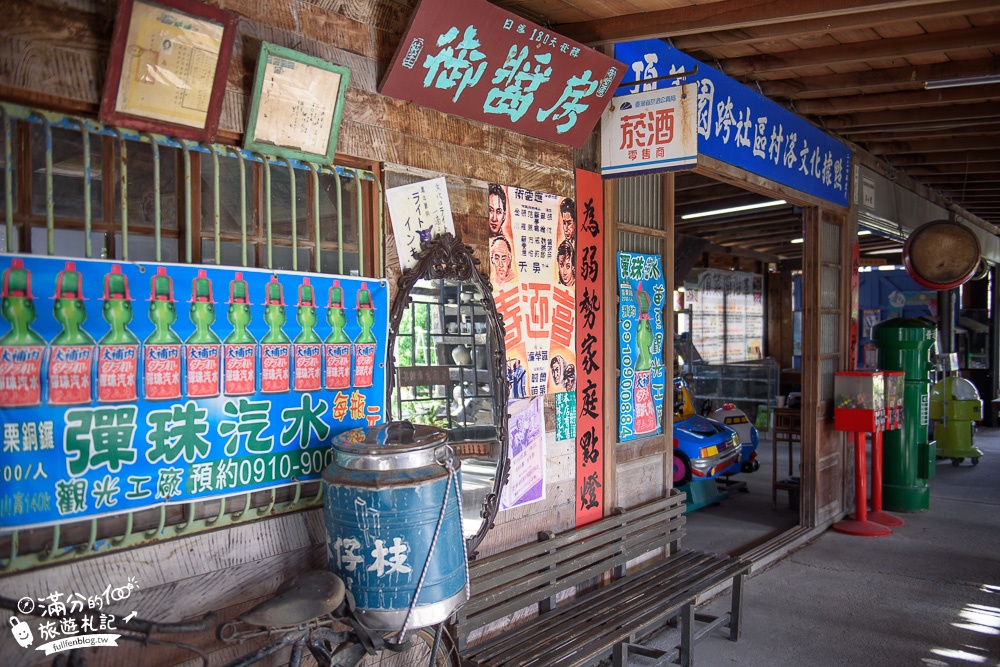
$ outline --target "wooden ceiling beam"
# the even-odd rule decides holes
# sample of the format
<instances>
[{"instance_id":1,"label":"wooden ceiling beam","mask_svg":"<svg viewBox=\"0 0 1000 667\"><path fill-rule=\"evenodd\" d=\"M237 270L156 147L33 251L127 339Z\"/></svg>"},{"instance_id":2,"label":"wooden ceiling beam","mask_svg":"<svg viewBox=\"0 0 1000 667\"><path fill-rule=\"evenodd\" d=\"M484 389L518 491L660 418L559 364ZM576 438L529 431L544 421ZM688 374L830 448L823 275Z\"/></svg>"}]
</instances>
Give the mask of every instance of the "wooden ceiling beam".
<instances>
[{"instance_id":1,"label":"wooden ceiling beam","mask_svg":"<svg viewBox=\"0 0 1000 667\"><path fill-rule=\"evenodd\" d=\"M1000 188L995 188L991 190L971 192L973 191L959 192L941 192L950 199L959 199L963 202L963 206L974 206L978 204L988 204L997 201L997 195L1000 194Z\"/></svg>"},{"instance_id":2,"label":"wooden ceiling beam","mask_svg":"<svg viewBox=\"0 0 1000 667\"><path fill-rule=\"evenodd\" d=\"M763 72L772 73L820 65L829 66L863 63L873 60L909 57L924 54L937 55L944 51L958 51L970 49L995 47L1000 41L1000 26L991 26L961 29L896 38L877 39L753 56L726 59L721 63L723 71L730 76L737 77L758 75Z\"/></svg>"},{"instance_id":3,"label":"wooden ceiling beam","mask_svg":"<svg viewBox=\"0 0 1000 667\"><path fill-rule=\"evenodd\" d=\"M726 247L715 244L709 243L704 247L703 251L715 254L744 257L767 263L779 261L782 258L774 254L761 252L753 249L734 247ZM678 234L674 237L679 239L686 235Z\"/></svg>"},{"instance_id":4,"label":"wooden ceiling beam","mask_svg":"<svg viewBox=\"0 0 1000 667\"><path fill-rule=\"evenodd\" d=\"M697 189L719 185L720 181L711 177L689 171L676 173L675 180L675 192Z\"/></svg>"},{"instance_id":5,"label":"wooden ceiling beam","mask_svg":"<svg viewBox=\"0 0 1000 667\"><path fill-rule=\"evenodd\" d=\"M785 216L793 216L791 205L784 205L783 207L768 210L746 211L691 220L680 220L682 214L675 209L675 213L677 221L675 224L679 226L690 226L720 223L724 223L732 225L736 225L745 220L758 220L766 217L771 216L775 219L780 219Z\"/></svg>"},{"instance_id":6,"label":"wooden ceiling beam","mask_svg":"<svg viewBox=\"0 0 1000 667\"><path fill-rule=\"evenodd\" d=\"M744 234L738 235L711 234L705 237L709 242L727 247L736 246L761 250L769 245L781 243L789 243L793 239L802 237L802 231L783 233L779 230L771 233Z\"/></svg>"},{"instance_id":7,"label":"wooden ceiling beam","mask_svg":"<svg viewBox=\"0 0 1000 667\"><path fill-rule=\"evenodd\" d=\"M717 185L697 191L692 195L675 197L675 213L678 215L682 214L695 213L706 210L714 210L739 206L757 204L770 200L766 197L734 188L725 184ZM681 211L677 209L690 207L694 206L697 210L687 210Z\"/></svg>"},{"instance_id":8,"label":"wooden ceiling beam","mask_svg":"<svg viewBox=\"0 0 1000 667\"><path fill-rule=\"evenodd\" d=\"M935 0L826 0L821 3L804 0L791 0L787 2L774 2L770 0L723 0L718 2L631 14L582 22L558 24L552 27L556 32L591 46L607 45L615 42L679 36L711 31L728 30L765 25L776 22L787 22L792 16L799 20L821 19L864 11L888 10L936 4Z\"/></svg>"},{"instance_id":9,"label":"wooden ceiling beam","mask_svg":"<svg viewBox=\"0 0 1000 667\"><path fill-rule=\"evenodd\" d=\"M1000 74L1000 57L988 58L914 66L898 67L828 75L758 81L762 94L770 98L804 99L831 96L846 90L853 93L907 85L922 86L925 81Z\"/></svg>"},{"instance_id":10,"label":"wooden ceiling beam","mask_svg":"<svg viewBox=\"0 0 1000 667\"><path fill-rule=\"evenodd\" d=\"M906 169L906 174L911 177L918 178L925 176L934 176L944 174L954 174L995 173L1000 171L1000 161L995 161L991 162L982 162L963 164L945 164L934 166L920 166L910 167Z\"/></svg>"},{"instance_id":11,"label":"wooden ceiling beam","mask_svg":"<svg viewBox=\"0 0 1000 667\"><path fill-rule=\"evenodd\" d=\"M962 150L924 154L888 155L882 157L895 167L904 167L933 164L959 164L985 162L995 162L1000 154L1000 145L994 140L993 142L981 142L979 149L960 151Z\"/></svg>"},{"instance_id":12,"label":"wooden ceiling beam","mask_svg":"<svg viewBox=\"0 0 1000 667\"><path fill-rule=\"evenodd\" d=\"M900 110L910 108L972 103L1000 99L1000 83L984 85L967 86L933 90L921 90L842 97L833 97L826 99L817 99L795 100L792 105L796 112L803 115L817 116L886 110Z\"/></svg>"},{"instance_id":13,"label":"wooden ceiling beam","mask_svg":"<svg viewBox=\"0 0 1000 667\"><path fill-rule=\"evenodd\" d=\"M685 52L724 46L748 45L777 40L782 40L829 34L837 31L869 29L873 25L942 19L969 15L997 9L995 0L966 0L961 2L938 2L928 5L914 5L885 9L877 6L871 11L858 10L852 13L800 20L788 19L755 26L728 30L717 30L685 35L672 35L673 46Z\"/></svg>"},{"instance_id":14,"label":"wooden ceiling beam","mask_svg":"<svg viewBox=\"0 0 1000 667\"><path fill-rule=\"evenodd\" d=\"M1000 180L994 180L989 182L979 181L957 183L940 183L935 186L942 194L949 195L956 194L970 196L975 196L980 193L1000 193Z\"/></svg>"},{"instance_id":15,"label":"wooden ceiling beam","mask_svg":"<svg viewBox=\"0 0 1000 667\"><path fill-rule=\"evenodd\" d=\"M897 125L918 125L922 123L931 124L942 121L981 121L985 119L995 120L998 112L996 105L989 103L957 105L949 107L868 112L838 116L825 117L821 124L828 130L846 130L840 134L850 134L853 128L874 127L885 128Z\"/></svg>"},{"instance_id":16,"label":"wooden ceiling beam","mask_svg":"<svg viewBox=\"0 0 1000 667\"><path fill-rule=\"evenodd\" d=\"M866 149L872 154L878 156L889 155L934 153L967 150L973 151L986 150L992 145L1000 144L1000 133L980 133L977 137L957 136L951 139L937 139L901 141L876 142L869 140L865 142Z\"/></svg>"},{"instance_id":17,"label":"wooden ceiling beam","mask_svg":"<svg viewBox=\"0 0 1000 667\"><path fill-rule=\"evenodd\" d=\"M940 175L933 180L936 182L948 186L973 186L979 184L983 184L992 185L1000 182L1000 174L994 175L984 174L966 175L959 176L953 175ZM925 178L921 180L927 181L929 179Z\"/></svg>"},{"instance_id":18,"label":"wooden ceiling beam","mask_svg":"<svg viewBox=\"0 0 1000 667\"><path fill-rule=\"evenodd\" d=\"M860 143L868 141L871 136L879 137L898 134L900 138L907 135L928 136L950 136L954 133L974 133L977 128L991 129L994 125L987 119L978 117L966 119L949 119L937 121L931 120L925 122L915 121L893 125L854 127L844 130L839 134L849 136L851 140ZM829 128L829 118L824 118L820 122Z\"/></svg>"},{"instance_id":19,"label":"wooden ceiling beam","mask_svg":"<svg viewBox=\"0 0 1000 667\"><path fill-rule=\"evenodd\" d=\"M783 216L779 217L760 219L755 219L751 221L741 222L736 222L730 221L697 225L693 224L687 225L675 224L675 229L688 233L699 235L706 233L712 233L716 231L740 229L751 229L763 227L770 227L778 225L792 225L797 224L801 227L801 220L796 217Z\"/></svg>"}]
</instances>

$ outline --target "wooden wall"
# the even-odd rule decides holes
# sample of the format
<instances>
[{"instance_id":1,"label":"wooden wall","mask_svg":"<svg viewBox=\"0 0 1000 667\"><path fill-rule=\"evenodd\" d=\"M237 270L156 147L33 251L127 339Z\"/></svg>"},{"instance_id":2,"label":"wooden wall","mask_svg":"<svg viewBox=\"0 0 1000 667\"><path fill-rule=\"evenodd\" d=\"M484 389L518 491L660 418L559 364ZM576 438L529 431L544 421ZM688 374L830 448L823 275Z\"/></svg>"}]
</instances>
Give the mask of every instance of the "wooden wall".
<instances>
[{"instance_id":1,"label":"wooden wall","mask_svg":"<svg viewBox=\"0 0 1000 667\"><path fill-rule=\"evenodd\" d=\"M378 95L376 85L386 69L416 2L405 0L209 0L213 4L239 15L234 52L228 75L219 134L219 142L240 144L256 61L262 40L278 44L349 67L352 71L338 147L338 162L361 166L383 164L387 186L446 174L458 231L486 267L486 183L495 182L562 195L574 195L574 165L594 167L596 142L581 152ZM288 575L325 564L322 512L311 510L193 536L167 539L150 546L0 578L0 594L12 597L49 595L53 590L98 592L123 577L135 576L141 587L120 612L166 621L180 620L218 609L224 618L233 617L273 591ZM96 118L103 85L116 2L109 0L0 0L0 99ZM553 400L547 399L547 499L502 514L480 549L485 555L534 539L538 529L567 530L574 526L574 449L572 441L554 442ZM149 647L140 661L136 645L101 652L102 658L89 664L172 665L186 657L173 649ZM48 662L40 655L4 641L0 650L0 665L13 666ZM213 665L234 657L209 634L195 642L213 652ZM387 277L399 276L392 236L385 239Z\"/></svg>"}]
</instances>

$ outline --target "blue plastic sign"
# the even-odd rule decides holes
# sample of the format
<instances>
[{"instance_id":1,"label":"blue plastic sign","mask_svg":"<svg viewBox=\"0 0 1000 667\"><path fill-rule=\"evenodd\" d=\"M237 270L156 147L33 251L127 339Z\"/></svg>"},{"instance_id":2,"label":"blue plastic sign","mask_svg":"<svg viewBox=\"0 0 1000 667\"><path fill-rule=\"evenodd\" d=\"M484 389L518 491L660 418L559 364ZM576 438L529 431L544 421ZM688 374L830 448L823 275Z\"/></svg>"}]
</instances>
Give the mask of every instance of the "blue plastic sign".
<instances>
[{"instance_id":1,"label":"blue plastic sign","mask_svg":"<svg viewBox=\"0 0 1000 667\"><path fill-rule=\"evenodd\" d=\"M697 75L682 80L670 79L618 89L616 96L677 86L681 83L698 83L698 152L841 206L848 206L851 158L849 147L806 121L729 77L657 39L615 44L614 57L632 70L627 80L636 81L697 70Z\"/></svg>"},{"instance_id":2,"label":"blue plastic sign","mask_svg":"<svg viewBox=\"0 0 1000 667\"><path fill-rule=\"evenodd\" d=\"M317 478L332 459L329 441L342 431L383 421L385 388L384 363L388 330L388 288L380 281L338 276L243 269L5 255L1 257L0 390L0 528L36 526L268 488Z\"/></svg>"},{"instance_id":3,"label":"blue plastic sign","mask_svg":"<svg viewBox=\"0 0 1000 667\"><path fill-rule=\"evenodd\" d=\"M659 434L662 430L662 411L665 389L665 374L662 357L664 340L663 308L666 302L666 293L661 256L618 252L617 270L619 297L620 374L619 393L619 438L621 442Z\"/></svg>"}]
</instances>

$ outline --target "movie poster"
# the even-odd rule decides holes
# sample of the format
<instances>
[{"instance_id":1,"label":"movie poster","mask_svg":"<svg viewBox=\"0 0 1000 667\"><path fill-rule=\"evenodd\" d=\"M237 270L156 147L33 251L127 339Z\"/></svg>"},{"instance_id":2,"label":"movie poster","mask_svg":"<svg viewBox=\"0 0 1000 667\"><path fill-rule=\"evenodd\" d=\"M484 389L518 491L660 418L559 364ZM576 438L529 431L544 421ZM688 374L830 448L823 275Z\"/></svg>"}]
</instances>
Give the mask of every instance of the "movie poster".
<instances>
[{"instance_id":1,"label":"movie poster","mask_svg":"<svg viewBox=\"0 0 1000 667\"><path fill-rule=\"evenodd\" d=\"M575 390L577 373L575 348L576 224L576 205L571 198L489 183L488 194L490 273L496 307L506 326L507 377L511 384L511 398L518 398Z\"/></svg>"}]
</instances>

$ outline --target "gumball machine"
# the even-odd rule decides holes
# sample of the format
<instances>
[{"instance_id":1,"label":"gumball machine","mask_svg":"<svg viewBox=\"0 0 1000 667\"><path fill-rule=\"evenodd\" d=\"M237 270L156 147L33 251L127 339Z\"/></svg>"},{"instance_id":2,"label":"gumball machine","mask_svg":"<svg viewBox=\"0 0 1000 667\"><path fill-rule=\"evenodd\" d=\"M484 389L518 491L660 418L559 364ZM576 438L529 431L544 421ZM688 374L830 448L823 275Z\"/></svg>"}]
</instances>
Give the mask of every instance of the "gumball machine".
<instances>
[{"instance_id":1,"label":"gumball machine","mask_svg":"<svg viewBox=\"0 0 1000 667\"><path fill-rule=\"evenodd\" d=\"M854 433L856 510L854 515L833 525L833 529L846 534L873 537L889 535L892 531L884 524L875 520L876 515L879 519L893 518L881 511L881 433L886 426L885 387L884 377L882 371L856 371L835 373L835 399L834 420L836 429ZM872 515L868 514L867 505L866 472L866 436L872 433L873 453L872 469L873 507Z\"/></svg>"},{"instance_id":2,"label":"gumball machine","mask_svg":"<svg viewBox=\"0 0 1000 667\"><path fill-rule=\"evenodd\" d=\"M885 385L884 395L885 411L885 431L902 429L903 413L903 405L905 382L905 373L901 371L882 371Z\"/></svg>"},{"instance_id":3,"label":"gumball machine","mask_svg":"<svg viewBox=\"0 0 1000 667\"><path fill-rule=\"evenodd\" d=\"M855 371L835 373L835 426L837 430L870 433L883 429L885 420L884 381L882 371Z\"/></svg>"}]
</instances>

